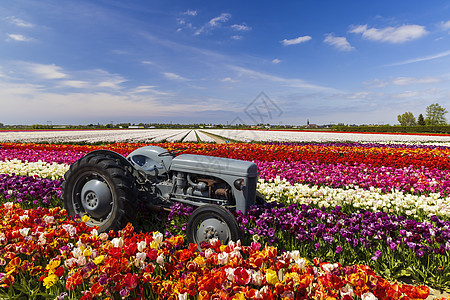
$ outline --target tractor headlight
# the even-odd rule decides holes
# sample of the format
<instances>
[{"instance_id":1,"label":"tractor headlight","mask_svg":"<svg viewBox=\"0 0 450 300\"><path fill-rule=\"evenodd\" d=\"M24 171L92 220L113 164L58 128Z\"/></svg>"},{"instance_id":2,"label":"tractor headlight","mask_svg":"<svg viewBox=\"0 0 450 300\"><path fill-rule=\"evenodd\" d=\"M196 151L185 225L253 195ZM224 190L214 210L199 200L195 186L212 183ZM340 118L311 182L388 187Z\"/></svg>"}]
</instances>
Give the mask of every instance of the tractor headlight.
<instances>
[{"instance_id":1,"label":"tractor headlight","mask_svg":"<svg viewBox=\"0 0 450 300\"><path fill-rule=\"evenodd\" d=\"M244 188L245 184L245 180L243 179L238 179L234 181L234 187L238 190L242 190Z\"/></svg>"}]
</instances>

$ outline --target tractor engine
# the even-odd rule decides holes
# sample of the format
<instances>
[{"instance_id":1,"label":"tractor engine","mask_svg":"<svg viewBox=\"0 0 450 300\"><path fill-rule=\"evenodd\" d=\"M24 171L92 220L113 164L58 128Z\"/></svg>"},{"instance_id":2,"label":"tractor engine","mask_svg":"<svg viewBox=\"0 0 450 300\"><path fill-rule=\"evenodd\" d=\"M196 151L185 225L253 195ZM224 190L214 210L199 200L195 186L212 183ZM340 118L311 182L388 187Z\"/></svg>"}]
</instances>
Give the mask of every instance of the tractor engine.
<instances>
[{"instance_id":1,"label":"tractor engine","mask_svg":"<svg viewBox=\"0 0 450 300\"><path fill-rule=\"evenodd\" d=\"M177 172L173 176L173 182L176 188L175 193L177 195L191 196L191 197L206 203L212 202L204 198L221 200L218 201L226 205L234 205L232 199L231 188L222 180L210 176L200 175L182 172Z\"/></svg>"},{"instance_id":2,"label":"tractor engine","mask_svg":"<svg viewBox=\"0 0 450 300\"><path fill-rule=\"evenodd\" d=\"M172 179L173 189L169 196L170 200L187 203L196 206L209 203L224 206L231 210L237 210L246 213L248 208L255 203L256 193L257 169L255 163L225 158L188 154L181 154L173 159L170 166L169 171L172 175Z\"/></svg>"}]
</instances>

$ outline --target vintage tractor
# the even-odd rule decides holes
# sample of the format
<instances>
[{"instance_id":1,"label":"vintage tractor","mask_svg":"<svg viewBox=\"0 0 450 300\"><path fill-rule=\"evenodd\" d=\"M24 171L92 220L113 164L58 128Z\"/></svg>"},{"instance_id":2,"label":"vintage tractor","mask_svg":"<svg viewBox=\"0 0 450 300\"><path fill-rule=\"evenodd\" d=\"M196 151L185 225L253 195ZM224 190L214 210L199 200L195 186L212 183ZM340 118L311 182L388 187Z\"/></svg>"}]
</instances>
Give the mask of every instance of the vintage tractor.
<instances>
[{"instance_id":1,"label":"vintage tractor","mask_svg":"<svg viewBox=\"0 0 450 300\"><path fill-rule=\"evenodd\" d=\"M134 220L138 208L142 207L141 203L145 203L149 209L169 209L176 201L196 208L189 218L186 231L188 241L197 244L217 237L224 245L231 240L235 241L239 239L241 234L238 224L231 211L240 211L245 214L250 207L256 203L263 203L264 199L256 190L258 174L256 165L251 162L232 159L190 154L178 154L185 149L169 150L156 146L146 146L137 149L125 157L113 151L107 150L97 150L91 152L71 165L64 177L63 188L63 198L64 206L70 215L77 216L89 215L90 219L87 224L91 226L98 226L101 232L120 229Z\"/></svg>"}]
</instances>

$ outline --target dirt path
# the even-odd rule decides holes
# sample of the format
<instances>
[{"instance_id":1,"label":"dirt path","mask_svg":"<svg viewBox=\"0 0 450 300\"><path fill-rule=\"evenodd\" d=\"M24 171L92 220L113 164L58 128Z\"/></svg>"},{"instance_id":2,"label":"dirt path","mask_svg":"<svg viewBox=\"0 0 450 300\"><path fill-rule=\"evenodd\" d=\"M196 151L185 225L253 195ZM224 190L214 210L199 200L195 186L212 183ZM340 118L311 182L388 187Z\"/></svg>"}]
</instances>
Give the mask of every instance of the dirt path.
<instances>
[{"instance_id":1,"label":"dirt path","mask_svg":"<svg viewBox=\"0 0 450 300\"><path fill-rule=\"evenodd\" d=\"M200 131L204 134L208 136L213 139L214 139L214 140L217 144L221 144L226 143L226 140L223 139L215 135L208 133L204 131Z\"/></svg>"}]
</instances>

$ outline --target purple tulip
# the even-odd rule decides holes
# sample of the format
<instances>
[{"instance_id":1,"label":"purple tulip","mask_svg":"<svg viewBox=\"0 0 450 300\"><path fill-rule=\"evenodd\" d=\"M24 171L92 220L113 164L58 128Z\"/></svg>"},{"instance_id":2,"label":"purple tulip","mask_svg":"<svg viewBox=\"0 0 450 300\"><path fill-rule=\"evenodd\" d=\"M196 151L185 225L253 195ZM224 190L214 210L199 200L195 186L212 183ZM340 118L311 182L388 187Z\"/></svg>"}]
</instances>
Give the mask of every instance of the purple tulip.
<instances>
[{"instance_id":1,"label":"purple tulip","mask_svg":"<svg viewBox=\"0 0 450 300\"><path fill-rule=\"evenodd\" d=\"M372 256L372 260L376 260L381 257L382 253L381 251L377 250L376 250L373 257Z\"/></svg>"}]
</instances>

